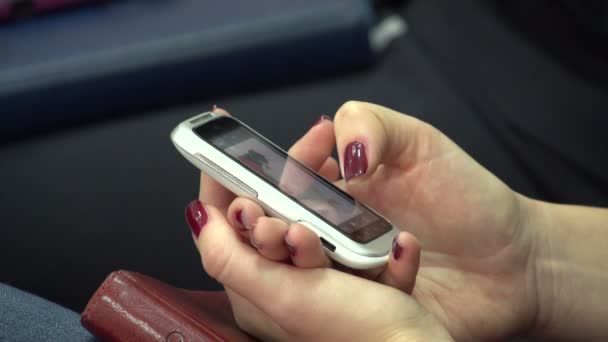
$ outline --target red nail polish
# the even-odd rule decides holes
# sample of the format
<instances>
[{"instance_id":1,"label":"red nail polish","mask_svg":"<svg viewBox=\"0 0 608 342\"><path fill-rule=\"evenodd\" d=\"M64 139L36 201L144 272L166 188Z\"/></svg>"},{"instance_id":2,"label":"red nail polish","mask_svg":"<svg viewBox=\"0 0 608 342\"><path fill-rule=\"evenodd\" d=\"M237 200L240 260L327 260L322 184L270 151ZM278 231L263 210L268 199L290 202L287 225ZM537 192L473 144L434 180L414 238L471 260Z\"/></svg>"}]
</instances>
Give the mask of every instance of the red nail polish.
<instances>
[{"instance_id":1,"label":"red nail polish","mask_svg":"<svg viewBox=\"0 0 608 342\"><path fill-rule=\"evenodd\" d=\"M246 228L243 222L242 217L242 210L240 210L236 212L235 217L238 224L236 228L239 230L246 230Z\"/></svg>"},{"instance_id":2,"label":"red nail polish","mask_svg":"<svg viewBox=\"0 0 608 342\"><path fill-rule=\"evenodd\" d=\"M199 200L194 200L187 205L185 212L186 220L191 231L197 239L201 231L206 224L208 219L208 216L203 206Z\"/></svg>"},{"instance_id":3,"label":"red nail polish","mask_svg":"<svg viewBox=\"0 0 608 342\"><path fill-rule=\"evenodd\" d=\"M364 174L367 172L368 164L366 153L366 149L364 144L358 141L355 141L348 144L345 149L344 154L344 162L343 160L344 168L344 175L345 181Z\"/></svg>"},{"instance_id":4,"label":"red nail polish","mask_svg":"<svg viewBox=\"0 0 608 342\"><path fill-rule=\"evenodd\" d=\"M321 115L321 117L314 123L313 127L321 123L326 120L331 122L332 120L333 122L332 118L326 115Z\"/></svg>"},{"instance_id":5,"label":"red nail polish","mask_svg":"<svg viewBox=\"0 0 608 342\"><path fill-rule=\"evenodd\" d=\"M290 256L293 257L296 255L296 250L295 246L292 245L287 238L288 230L285 234L284 240L288 251Z\"/></svg>"},{"instance_id":6,"label":"red nail polish","mask_svg":"<svg viewBox=\"0 0 608 342\"><path fill-rule=\"evenodd\" d=\"M393 240L392 245L393 256L395 260L398 260L400 257L402 253L402 247L398 244L397 239L397 237L396 236Z\"/></svg>"}]
</instances>

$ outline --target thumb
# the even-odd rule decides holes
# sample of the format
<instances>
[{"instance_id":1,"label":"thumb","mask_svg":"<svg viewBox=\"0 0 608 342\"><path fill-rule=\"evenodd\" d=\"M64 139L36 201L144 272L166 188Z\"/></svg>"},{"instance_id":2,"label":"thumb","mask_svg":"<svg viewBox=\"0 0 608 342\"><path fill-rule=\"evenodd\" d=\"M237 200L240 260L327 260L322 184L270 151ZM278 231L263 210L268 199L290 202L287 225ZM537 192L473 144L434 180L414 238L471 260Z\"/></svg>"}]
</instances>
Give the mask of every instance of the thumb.
<instances>
[{"instance_id":1,"label":"thumb","mask_svg":"<svg viewBox=\"0 0 608 342\"><path fill-rule=\"evenodd\" d=\"M431 141L439 132L431 126L417 119L378 105L362 102L350 101L341 106L334 119L337 145L341 163L341 170L346 181L356 178L366 178L363 176L373 174L380 164L392 165L406 168L425 156L424 141Z\"/></svg>"}]
</instances>

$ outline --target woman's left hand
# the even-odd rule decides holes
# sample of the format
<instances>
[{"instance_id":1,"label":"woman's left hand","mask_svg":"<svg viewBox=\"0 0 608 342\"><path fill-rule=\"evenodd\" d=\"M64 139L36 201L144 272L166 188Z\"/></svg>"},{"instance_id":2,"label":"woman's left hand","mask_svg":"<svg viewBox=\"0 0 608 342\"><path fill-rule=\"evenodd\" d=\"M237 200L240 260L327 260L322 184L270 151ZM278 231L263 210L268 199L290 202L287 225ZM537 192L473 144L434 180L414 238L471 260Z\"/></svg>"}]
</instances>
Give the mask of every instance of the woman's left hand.
<instances>
[{"instance_id":1,"label":"woman's left hand","mask_svg":"<svg viewBox=\"0 0 608 342\"><path fill-rule=\"evenodd\" d=\"M283 262L269 260L259 254L257 250L244 241L228 222L222 211L215 207L195 201L189 207L191 220L189 220L206 272L225 286L230 296L236 319L241 328L262 339L281 340L417 340L434 341L451 340L450 336L438 320L403 292L391 287L329 268L298 268Z\"/></svg>"}]
</instances>

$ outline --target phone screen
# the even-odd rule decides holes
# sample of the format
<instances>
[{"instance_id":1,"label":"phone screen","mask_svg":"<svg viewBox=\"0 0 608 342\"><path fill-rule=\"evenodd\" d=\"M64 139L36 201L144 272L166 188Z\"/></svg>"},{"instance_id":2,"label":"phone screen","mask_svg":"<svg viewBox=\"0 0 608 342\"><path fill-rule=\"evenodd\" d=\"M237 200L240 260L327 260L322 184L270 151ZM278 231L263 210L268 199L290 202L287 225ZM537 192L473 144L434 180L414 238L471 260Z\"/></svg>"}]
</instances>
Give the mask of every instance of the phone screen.
<instances>
[{"instance_id":1,"label":"phone screen","mask_svg":"<svg viewBox=\"0 0 608 342\"><path fill-rule=\"evenodd\" d=\"M346 236L360 243L366 243L382 235L391 230L391 224L387 221L356 201L350 196L298 161L290 157L283 151L268 142L258 134L229 117L222 117L193 129L200 137L242 165L256 173L273 186L277 188L329 224L335 227Z\"/></svg>"}]
</instances>

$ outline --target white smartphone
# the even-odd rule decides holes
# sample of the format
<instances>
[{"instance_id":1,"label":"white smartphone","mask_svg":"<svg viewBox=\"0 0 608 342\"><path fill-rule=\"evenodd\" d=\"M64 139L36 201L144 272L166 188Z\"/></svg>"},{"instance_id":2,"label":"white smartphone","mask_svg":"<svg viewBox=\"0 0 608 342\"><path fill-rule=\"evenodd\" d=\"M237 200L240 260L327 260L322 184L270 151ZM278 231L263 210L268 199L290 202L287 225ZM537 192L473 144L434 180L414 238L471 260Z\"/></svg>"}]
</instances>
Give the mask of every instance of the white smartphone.
<instances>
[{"instance_id":1,"label":"white smartphone","mask_svg":"<svg viewBox=\"0 0 608 342\"><path fill-rule=\"evenodd\" d=\"M376 267L386 263L392 246L392 241L398 230L386 219L371 209L355 200L349 195L300 162L289 156L286 152L240 121L235 118L211 112L205 112L182 122L171 132L171 138L178 151L194 165L237 195L249 198L257 202L268 215L293 223L300 223L308 227L319 236L327 254L335 261L351 268L364 269Z\"/></svg>"}]
</instances>

